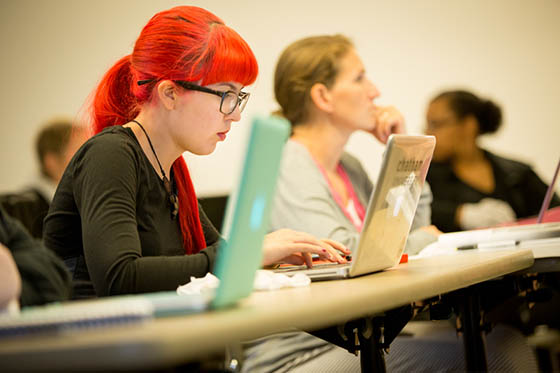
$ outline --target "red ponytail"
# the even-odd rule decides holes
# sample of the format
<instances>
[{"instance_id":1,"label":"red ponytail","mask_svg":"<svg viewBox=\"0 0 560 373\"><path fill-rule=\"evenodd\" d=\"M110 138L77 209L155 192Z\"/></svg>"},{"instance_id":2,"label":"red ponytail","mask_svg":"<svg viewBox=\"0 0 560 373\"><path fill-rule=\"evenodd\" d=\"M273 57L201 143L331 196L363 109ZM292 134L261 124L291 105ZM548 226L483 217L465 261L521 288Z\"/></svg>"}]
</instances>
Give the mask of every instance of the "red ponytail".
<instances>
[{"instance_id":1,"label":"red ponytail","mask_svg":"<svg viewBox=\"0 0 560 373\"><path fill-rule=\"evenodd\" d=\"M258 67L255 56L246 42L220 19L211 13L201 8L188 6L179 6L154 15L143 29L135 44L133 53L121 59L105 74L94 93L91 109L92 130L94 134L109 126L127 124L139 114L141 105L149 101L158 82L162 80L182 80L194 82L202 81L203 86L219 82L237 82L247 86L254 82L258 73ZM206 245L199 217L197 200L185 160L181 155L173 164L173 170L178 193L179 207L179 221L186 253L191 254L199 252ZM138 80L151 80L150 84L138 85Z\"/></svg>"},{"instance_id":2,"label":"red ponytail","mask_svg":"<svg viewBox=\"0 0 560 373\"><path fill-rule=\"evenodd\" d=\"M188 169L184 159L181 155L173 164L173 168L175 179L177 186L179 206L179 221L181 229L183 233L183 240L185 251L188 255L197 253L201 250L206 247L206 243L200 221L198 207L198 203Z\"/></svg>"},{"instance_id":3,"label":"red ponytail","mask_svg":"<svg viewBox=\"0 0 560 373\"><path fill-rule=\"evenodd\" d=\"M132 92L131 88L133 81L133 77L131 71L130 55L122 58L111 68L108 70L100 82L94 94L92 106L92 126L93 133L99 133L106 127L116 125L122 125L127 123L138 115L139 109L136 98Z\"/></svg>"}]
</instances>

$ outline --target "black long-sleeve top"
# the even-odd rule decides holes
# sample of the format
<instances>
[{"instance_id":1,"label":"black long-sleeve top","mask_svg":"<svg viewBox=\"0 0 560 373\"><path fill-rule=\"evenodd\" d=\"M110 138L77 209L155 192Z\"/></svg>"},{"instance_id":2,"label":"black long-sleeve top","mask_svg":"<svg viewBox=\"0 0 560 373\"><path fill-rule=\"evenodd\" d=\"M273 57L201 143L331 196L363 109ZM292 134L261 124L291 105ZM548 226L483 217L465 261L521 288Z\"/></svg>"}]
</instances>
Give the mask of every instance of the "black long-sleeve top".
<instances>
[{"instance_id":1,"label":"black long-sleeve top","mask_svg":"<svg viewBox=\"0 0 560 373\"><path fill-rule=\"evenodd\" d=\"M451 163L432 162L427 177L433 193L432 216L432 223L445 232L462 230L455 222L455 216L457 208L464 203L475 203L485 198L493 198L502 200L508 203L516 213L517 218L523 218L538 215L548 187L536 174L529 165L517 161L504 158L484 150L485 157L489 160L493 171L495 182L495 190L489 194L480 191L462 181L454 172ZM560 206L560 200L556 194L552 197L551 207Z\"/></svg>"},{"instance_id":2,"label":"black long-sleeve top","mask_svg":"<svg viewBox=\"0 0 560 373\"><path fill-rule=\"evenodd\" d=\"M106 129L86 142L78 151L69 164L58 187L44 224L44 244L64 259L73 274L74 298L170 290L189 281L190 276L201 277L212 270L220 235L199 207L199 211L207 247L198 254L186 256L182 243L182 237L178 221L172 218L167 194L161 180L145 155L133 132L128 128L113 126Z\"/></svg>"}]
</instances>

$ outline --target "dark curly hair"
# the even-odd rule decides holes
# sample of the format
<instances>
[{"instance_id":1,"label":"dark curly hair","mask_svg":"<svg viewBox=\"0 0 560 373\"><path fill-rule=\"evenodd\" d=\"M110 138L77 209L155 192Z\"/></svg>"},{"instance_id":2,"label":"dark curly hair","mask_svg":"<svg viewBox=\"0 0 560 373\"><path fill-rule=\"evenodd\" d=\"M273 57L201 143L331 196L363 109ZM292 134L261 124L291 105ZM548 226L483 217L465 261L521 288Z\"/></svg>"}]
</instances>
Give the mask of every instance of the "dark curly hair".
<instances>
[{"instance_id":1,"label":"dark curly hair","mask_svg":"<svg viewBox=\"0 0 560 373\"><path fill-rule=\"evenodd\" d=\"M447 100L451 109L460 120L470 115L474 116L478 121L480 130L480 134L493 133L499 129L502 123L502 113L501 108L492 101L480 98L470 92L462 90L455 90L442 92L432 99L432 102L441 99Z\"/></svg>"}]
</instances>

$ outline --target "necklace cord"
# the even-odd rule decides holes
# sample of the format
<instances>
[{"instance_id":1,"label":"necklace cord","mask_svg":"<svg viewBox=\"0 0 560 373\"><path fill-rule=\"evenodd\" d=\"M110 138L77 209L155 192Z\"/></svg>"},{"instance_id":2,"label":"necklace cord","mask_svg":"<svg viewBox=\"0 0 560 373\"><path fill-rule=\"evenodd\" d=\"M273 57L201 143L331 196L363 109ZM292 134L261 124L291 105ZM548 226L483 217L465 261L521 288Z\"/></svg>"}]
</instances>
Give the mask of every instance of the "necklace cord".
<instances>
[{"instance_id":1,"label":"necklace cord","mask_svg":"<svg viewBox=\"0 0 560 373\"><path fill-rule=\"evenodd\" d=\"M132 122L137 123L144 133L148 141L150 147L155 157L161 172L164 179L167 179L165 172L159 160L152 143L150 138L143 126L138 121L133 119Z\"/></svg>"},{"instance_id":2,"label":"necklace cord","mask_svg":"<svg viewBox=\"0 0 560 373\"><path fill-rule=\"evenodd\" d=\"M170 203L172 207L172 217L175 218L178 213L178 200L176 194L172 192L171 184L159 160L150 138L142 124L133 118L131 121L137 124L141 128L145 135L147 139L152 152L155 157L163 177L164 188L168 194Z\"/></svg>"}]
</instances>

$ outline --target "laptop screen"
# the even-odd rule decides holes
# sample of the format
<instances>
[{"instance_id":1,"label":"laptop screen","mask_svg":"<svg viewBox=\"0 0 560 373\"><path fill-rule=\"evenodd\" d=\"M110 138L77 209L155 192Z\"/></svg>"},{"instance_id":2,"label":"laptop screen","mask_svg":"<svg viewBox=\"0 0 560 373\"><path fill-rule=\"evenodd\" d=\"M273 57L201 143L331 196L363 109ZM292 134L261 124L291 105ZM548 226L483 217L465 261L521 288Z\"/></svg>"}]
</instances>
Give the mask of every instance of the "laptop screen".
<instances>
[{"instance_id":1,"label":"laptop screen","mask_svg":"<svg viewBox=\"0 0 560 373\"><path fill-rule=\"evenodd\" d=\"M354 256L354 262L350 272L351 276L368 273L390 267L397 264L404 250L409 231L413 221L420 196L431 160L435 144L435 137L428 136L391 135L387 147L375 189L369 203L359 244Z\"/></svg>"},{"instance_id":2,"label":"laptop screen","mask_svg":"<svg viewBox=\"0 0 560 373\"><path fill-rule=\"evenodd\" d=\"M228 200L225 216L224 226L222 230L227 240L219 247L214 272L220 280L220 285L216 291L216 295L212 303L212 307L221 307L235 302L251 293L256 270L260 267L262 259L262 243L268 227L268 219L271 201L273 196L283 148L290 131L288 121L276 117L256 118L252 123L243 167L238 184Z\"/></svg>"},{"instance_id":3,"label":"laptop screen","mask_svg":"<svg viewBox=\"0 0 560 373\"><path fill-rule=\"evenodd\" d=\"M544 216L544 215L550 204L552 197L554 193L554 188L558 175L560 167L560 160L559 160L552 180L548 188L542 205L537 219L537 223L542 223Z\"/></svg>"}]
</instances>

